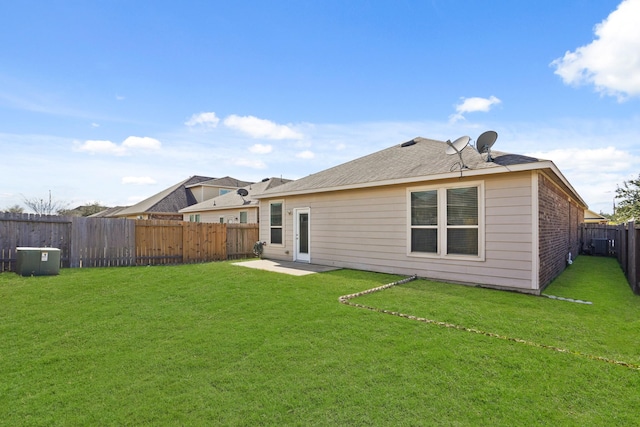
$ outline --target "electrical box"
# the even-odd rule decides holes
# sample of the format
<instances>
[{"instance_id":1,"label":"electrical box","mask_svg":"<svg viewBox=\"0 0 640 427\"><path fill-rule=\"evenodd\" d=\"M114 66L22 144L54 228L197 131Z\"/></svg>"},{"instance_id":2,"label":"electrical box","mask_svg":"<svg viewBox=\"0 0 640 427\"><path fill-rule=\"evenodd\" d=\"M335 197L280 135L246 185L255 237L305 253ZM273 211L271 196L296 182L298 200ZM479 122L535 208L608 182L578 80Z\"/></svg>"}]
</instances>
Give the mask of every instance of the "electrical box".
<instances>
[{"instance_id":1,"label":"electrical box","mask_svg":"<svg viewBox=\"0 0 640 427\"><path fill-rule=\"evenodd\" d=\"M60 249L56 248L43 248L17 247L17 260L16 273L23 276L31 276L54 275L59 274L60 262Z\"/></svg>"}]
</instances>

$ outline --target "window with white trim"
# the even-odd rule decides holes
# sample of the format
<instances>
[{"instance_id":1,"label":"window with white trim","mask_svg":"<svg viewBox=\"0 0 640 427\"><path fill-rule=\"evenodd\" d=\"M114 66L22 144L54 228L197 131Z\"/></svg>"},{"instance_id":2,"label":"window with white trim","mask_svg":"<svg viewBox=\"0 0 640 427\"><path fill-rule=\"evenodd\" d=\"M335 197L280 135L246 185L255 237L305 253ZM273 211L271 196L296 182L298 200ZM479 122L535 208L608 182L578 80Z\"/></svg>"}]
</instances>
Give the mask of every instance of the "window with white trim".
<instances>
[{"instance_id":1,"label":"window with white trim","mask_svg":"<svg viewBox=\"0 0 640 427\"><path fill-rule=\"evenodd\" d=\"M248 221L248 212L246 211L241 211L239 214L239 222L242 224L246 224Z\"/></svg>"},{"instance_id":2,"label":"window with white trim","mask_svg":"<svg viewBox=\"0 0 640 427\"><path fill-rule=\"evenodd\" d=\"M270 244L283 244L283 202L271 202L270 205Z\"/></svg>"},{"instance_id":3,"label":"window with white trim","mask_svg":"<svg viewBox=\"0 0 640 427\"><path fill-rule=\"evenodd\" d=\"M483 226L482 201L483 187L479 182L469 186L431 187L409 189L408 206L409 218L408 254L439 257L458 256L477 258L482 258L484 253L482 236L481 231Z\"/></svg>"}]
</instances>

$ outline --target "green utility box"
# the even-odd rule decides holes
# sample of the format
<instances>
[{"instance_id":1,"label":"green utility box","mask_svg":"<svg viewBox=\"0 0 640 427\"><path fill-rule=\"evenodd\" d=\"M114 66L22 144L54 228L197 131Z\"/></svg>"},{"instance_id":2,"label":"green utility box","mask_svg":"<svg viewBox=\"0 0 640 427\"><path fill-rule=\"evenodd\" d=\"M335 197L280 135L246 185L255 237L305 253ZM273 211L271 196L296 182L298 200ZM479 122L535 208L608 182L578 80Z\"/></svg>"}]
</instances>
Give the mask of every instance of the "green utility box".
<instances>
[{"instance_id":1,"label":"green utility box","mask_svg":"<svg viewBox=\"0 0 640 427\"><path fill-rule=\"evenodd\" d=\"M54 275L59 274L60 262L60 249L54 248L43 248L17 247L17 262L16 273L23 276L31 276Z\"/></svg>"}]
</instances>

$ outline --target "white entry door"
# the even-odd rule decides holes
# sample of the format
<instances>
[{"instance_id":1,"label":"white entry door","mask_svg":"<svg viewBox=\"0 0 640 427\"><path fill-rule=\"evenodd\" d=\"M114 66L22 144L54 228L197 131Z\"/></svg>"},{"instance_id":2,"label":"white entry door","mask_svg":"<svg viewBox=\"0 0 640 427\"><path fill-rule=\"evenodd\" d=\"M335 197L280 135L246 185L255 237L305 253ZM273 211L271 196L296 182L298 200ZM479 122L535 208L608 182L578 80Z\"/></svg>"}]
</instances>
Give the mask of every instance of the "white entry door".
<instances>
[{"instance_id":1,"label":"white entry door","mask_svg":"<svg viewBox=\"0 0 640 427\"><path fill-rule=\"evenodd\" d=\"M294 247L295 245L294 261L306 262L310 262L310 208L299 208L294 210L295 217L294 218L294 226L295 238Z\"/></svg>"}]
</instances>

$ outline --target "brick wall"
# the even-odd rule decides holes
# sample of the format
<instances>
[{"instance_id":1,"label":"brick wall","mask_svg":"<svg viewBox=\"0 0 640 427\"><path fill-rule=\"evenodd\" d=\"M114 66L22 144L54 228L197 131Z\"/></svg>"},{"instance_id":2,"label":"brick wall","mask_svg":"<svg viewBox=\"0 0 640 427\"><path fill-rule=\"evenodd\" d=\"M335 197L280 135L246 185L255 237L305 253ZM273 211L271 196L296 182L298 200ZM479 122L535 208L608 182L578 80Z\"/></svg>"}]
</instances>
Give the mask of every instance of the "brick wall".
<instances>
[{"instance_id":1,"label":"brick wall","mask_svg":"<svg viewBox=\"0 0 640 427\"><path fill-rule=\"evenodd\" d=\"M544 289L550 282L566 268L567 255L570 251L573 259L577 256L580 244L579 239L579 226L584 220L584 211L579 204L556 186L548 177L539 174L539 251L540 257L539 280L540 289Z\"/></svg>"}]
</instances>

